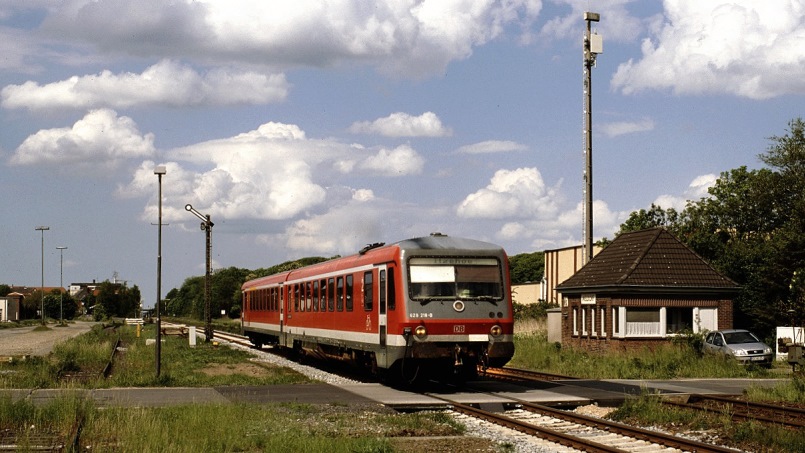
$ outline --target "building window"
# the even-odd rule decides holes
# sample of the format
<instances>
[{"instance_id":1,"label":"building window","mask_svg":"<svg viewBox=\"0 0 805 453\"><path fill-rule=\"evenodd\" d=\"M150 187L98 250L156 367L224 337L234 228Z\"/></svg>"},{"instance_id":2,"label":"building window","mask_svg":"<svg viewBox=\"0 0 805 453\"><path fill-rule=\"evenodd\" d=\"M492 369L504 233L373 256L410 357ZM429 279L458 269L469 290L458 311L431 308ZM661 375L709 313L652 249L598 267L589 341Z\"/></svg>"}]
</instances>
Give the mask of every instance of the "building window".
<instances>
[{"instance_id":1,"label":"building window","mask_svg":"<svg viewBox=\"0 0 805 453\"><path fill-rule=\"evenodd\" d=\"M666 334L678 334L687 331L692 333L693 325L693 309L689 307L666 307Z\"/></svg>"},{"instance_id":2,"label":"building window","mask_svg":"<svg viewBox=\"0 0 805 453\"><path fill-rule=\"evenodd\" d=\"M572 313L573 335L576 336L579 334L578 327L578 309L574 307L572 310Z\"/></svg>"},{"instance_id":3,"label":"building window","mask_svg":"<svg viewBox=\"0 0 805 453\"><path fill-rule=\"evenodd\" d=\"M602 306L601 308L600 306L600 330L601 336L606 337L607 335L606 325L605 323L606 307Z\"/></svg>"},{"instance_id":4,"label":"building window","mask_svg":"<svg viewBox=\"0 0 805 453\"><path fill-rule=\"evenodd\" d=\"M627 308L625 316L626 326L626 336L662 336L661 323L661 308Z\"/></svg>"},{"instance_id":5,"label":"building window","mask_svg":"<svg viewBox=\"0 0 805 453\"><path fill-rule=\"evenodd\" d=\"M612 329L614 337L622 337L622 333L621 320L622 320L621 309L624 307L612 307L612 325L613 325Z\"/></svg>"},{"instance_id":6,"label":"building window","mask_svg":"<svg viewBox=\"0 0 805 453\"><path fill-rule=\"evenodd\" d=\"M587 325L587 308L585 307L580 310L581 314L581 325L582 335L586 335L588 334Z\"/></svg>"},{"instance_id":7,"label":"building window","mask_svg":"<svg viewBox=\"0 0 805 453\"><path fill-rule=\"evenodd\" d=\"M593 305L593 307L590 307L590 317L591 333L593 336L597 336L596 321L596 309Z\"/></svg>"}]
</instances>

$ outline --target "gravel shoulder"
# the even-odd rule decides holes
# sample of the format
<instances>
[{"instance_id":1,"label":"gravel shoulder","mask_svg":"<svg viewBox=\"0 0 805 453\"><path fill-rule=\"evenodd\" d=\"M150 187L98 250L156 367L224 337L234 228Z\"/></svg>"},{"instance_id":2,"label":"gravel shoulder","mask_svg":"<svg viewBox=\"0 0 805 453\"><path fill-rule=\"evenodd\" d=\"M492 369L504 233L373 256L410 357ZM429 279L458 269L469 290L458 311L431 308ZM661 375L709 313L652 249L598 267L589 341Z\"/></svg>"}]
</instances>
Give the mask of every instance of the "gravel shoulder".
<instances>
[{"instance_id":1,"label":"gravel shoulder","mask_svg":"<svg viewBox=\"0 0 805 453\"><path fill-rule=\"evenodd\" d=\"M0 357L41 356L49 354L56 344L89 331L95 323L91 322L74 322L64 326L48 325L49 330L34 330L38 327L28 326L24 327L0 329Z\"/></svg>"}]
</instances>

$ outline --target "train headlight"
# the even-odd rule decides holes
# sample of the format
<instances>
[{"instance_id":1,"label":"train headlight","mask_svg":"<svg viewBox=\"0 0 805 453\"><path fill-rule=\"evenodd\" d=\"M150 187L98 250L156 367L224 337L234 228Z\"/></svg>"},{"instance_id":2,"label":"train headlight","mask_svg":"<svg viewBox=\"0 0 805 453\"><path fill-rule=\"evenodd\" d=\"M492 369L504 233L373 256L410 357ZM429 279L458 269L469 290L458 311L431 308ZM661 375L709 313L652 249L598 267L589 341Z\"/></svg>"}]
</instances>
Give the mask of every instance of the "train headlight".
<instances>
[{"instance_id":1,"label":"train headlight","mask_svg":"<svg viewBox=\"0 0 805 453\"><path fill-rule=\"evenodd\" d=\"M424 325L420 325L416 327L414 332L416 337L421 338L423 338L427 336L427 331Z\"/></svg>"},{"instance_id":2,"label":"train headlight","mask_svg":"<svg viewBox=\"0 0 805 453\"><path fill-rule=\"evenodd\" d=\"M494 325L490 330L490 335L494 336L492 337L497 337L501 335L502 335L503 332L501 327L498 325Z\"/></svg>"}]
</instances>

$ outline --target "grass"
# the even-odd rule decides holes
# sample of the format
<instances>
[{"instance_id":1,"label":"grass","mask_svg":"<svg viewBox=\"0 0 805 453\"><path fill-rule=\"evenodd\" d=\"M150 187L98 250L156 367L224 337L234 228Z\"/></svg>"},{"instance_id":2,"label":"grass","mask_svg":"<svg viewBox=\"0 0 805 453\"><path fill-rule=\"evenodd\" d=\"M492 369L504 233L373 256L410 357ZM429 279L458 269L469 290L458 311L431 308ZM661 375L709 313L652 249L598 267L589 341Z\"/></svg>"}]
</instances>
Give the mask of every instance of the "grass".
<instances>
[{"instance_id":1,"label":"grass","mask_svg":"<svg viewBox=\"0 0 805 453\"><path fill-rule=\"evenodd\" d=\"M268 385L310 382L308 378L290 369L249 361L251 355L244 351L215 346L210 343L200 342L194 347L190 347L186 338L175 336L164 336L161 350L160 377L155 376L156 361L155 346L146 344L146 340L155 336L155 327L151 325L144 328L138 337L136 326L120 326L114 327L96 325L87 333L58 344L48 357L32 357L0 363L0 388L41 388L46 387L69 388L73 387L90 388L163 386L186 386L191 387L233 385ZM115 359L111 374L107 380L101 374L119 336L123 343Z\"/></svg>"},{"instance_id":2,"label":"grass","mask_svg":"<svg viewBox=\"0 0 805 453\"><path fill-rule=\"evenodd\" d=\"M460 436L464 431L451 417L441 412L427 413L395 414L379 405L355 406L292 404L251 405L247 404L178 406L159 408L114 408L98 409L77 398L62 398L40 407L26 401L13 402L7 398L0 400L0 429L7 429L24 439L46 431L64 438L69 436L75 420L83 420L80 438L80 450L132 452L151 451L189 452L206 451L226 452L235 451L342 452L394 452L393 437Z\"/></svg>"},{"instance_id":3,"label":"grass","mask_svg":"<svg viewBox=\"0 0 805 453\"><path fill-rule=\"evenodd\" d=\"M637 424L643 426L659 426L666 430L704 433L710 437L710 441L738 448L743 451L770 452L805 452L805 440L799 431L777 425L733 420L727 413L715 417L704 412L675 408L662 404L658 395L645 395L639 398L628 400L614 412L610 414L609 418L629 424ZM711 439L714 435L718 439Z\"/></svg>"},{"instance_id":4,"label":"grass","mask_svg":"<svg viewBox=\"0 0 805 453\"><path fill-rule=\"evenodd\" d=\"M515 367L537 370L550 373L592 379L664 379L687 378L736 378L740 377L761 378L776 377L775 374L764 368L751 365L747 367L726 358L702 355L687 343L670 343L651 350L647 349L638 351L618 353L595 353L569 347L564 347L547 341L547 334L539 329L515 334L515 355L509 365Z\"/></svg>"}]
</instances>

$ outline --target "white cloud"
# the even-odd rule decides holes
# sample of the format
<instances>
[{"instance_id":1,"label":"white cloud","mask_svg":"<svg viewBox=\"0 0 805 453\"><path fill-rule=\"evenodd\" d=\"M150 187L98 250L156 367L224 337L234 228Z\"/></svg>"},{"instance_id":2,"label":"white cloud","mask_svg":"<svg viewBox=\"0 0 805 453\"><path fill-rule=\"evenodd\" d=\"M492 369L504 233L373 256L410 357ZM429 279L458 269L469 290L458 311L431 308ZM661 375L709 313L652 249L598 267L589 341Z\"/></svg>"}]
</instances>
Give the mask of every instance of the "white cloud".
<instances>
[{"instance_id":1,"label":"white cloud","mask_svg":"<svg viewBox=\"0 0 805 453\"><path fill-rule=\"evenodd\" d=\"M596 129L600 130L606 137L616 137L622 135L654 130L655 124L652 119L645 118L641 120L630 122L626 121L618 122L607 122L596 126Z\"/></svg>"},{"instance_id":2,"label":"white cloud","mask_svg":"<svg viewBox=\"0 0 805 453\"><path fill-rule=\"evenodd\" d=\"M698 176L690 183L688 187L682 195L673 195L667 194L661 195L655 199L654 204L665 209L672 208L680 212L685 209L688 201L697 201L702 198L709 197L708 189L714 186L718 178L716 174L706 174Z\"/></svg>"},{"instance_id":3,"label":"white cloud","mask_svg":"<svg viewBox=\"0 0 805 453\"><path fill-rule=\"evenodd\" d=\"M287 228L283 236L286 246L291 249L322 254L355 253L368 242L384 241L384 222L388 221L390 213L377 202L353 199L352 201L344 205L334 207L324 214L311 216L296 221Z\"/></svg>"},{"instance_id":4,"label":"white cloud","mask_svg":"<svg viewBox=\"0 0 805 453\"><path fill-rule=\"evenodd\" d=\"M541 250L580 245L583 228L583 203L578 203L575 207L565 210L558 210L554 216L541 218L522 219L515 222L507 222L500 226L495 234L495 239L506 243L527 241L530 245L530 250ZM598 240L604 237L612 238L619 227L628 216L629 212L612 211L606 202L599 200L594 200L593 205L594 233L594 240Z\"/></svg>"},{"instance_id":5,"label":"white cloud","mask_svg":"<svg viewBox=\"0 0 805 453\"><path fill-rule=\"evenodd\" d=\"M192 106L209 105L263 104L285 100L289 87L284 75L269 75L253 72L232 71L224 69L213 69L202 75L189 67L169 60L164 60L137 74L128 72L117 74L105 71L98 74L79 77L75 76L65 80L44 85L31 81L18 85L10 85L2 88L2 106L9 109L22 108L33 110L42 110L54 108L74 108L79 109L103 107L122 108L144 105Z\"/></svg>"},{"instance_id":6,"label":"white cloud","mask_svg":"<svg viewBox=\"0 0 805 453\"><path fill-rule=\"evenodd\" d=\"M457 209L457 213L460 217L497 219L512 218L546 218L556 215L558 210L558 198L557 191L553 188L547 188L537 168L521 168L516 170L498 170L492 178L488 186L467 196L460 204Z\"/></svg>"},{"instance_id":7,"label":"white cloud","mask_svg":"<svg viewBox=\"0 0 805 453\"><path fill-rule=\"evenodd\" d=\"M611 82L612 88L630 94L649 89L669 89L677 94L728 94L754 99L765 99L788 94L805 94L805 23L801 19L805 14L805 2L785 0L736 0L729 2L665 1L665 21L642 44L642 58L637 61L632 60L620 65Z\"/></svg>"},{"instance_id":8,"label":"white cloud","mask_svg":"<svg viewBox=\"0 0 805 453\"><path fill-rule=\"evenodd\" d=\"M114 167L124 159L148 157L154 154L154 136L150 133L144 135L140 133L134 121L130 118L123 116L118 117L115 111L107 109L99 109L90 112L71 127L42 130L26 138L16 150L10 160L10 164L21 165L48 164L81 164L110 167Z\"/></svg>"},{"instance_id":9,"label":"white cloud","mask_svg":"<svg viewBox=\"0 0 805 453\"><path fill-rule=\"evenodd\" d=\"M497 153L517 151L522 151L527 149L527 146L518 143L513 141L504 141L491 140L463 146L456 150L456 153L461 154L482 154Z\"/></svg>"},{"instance_id":10,"label":"white cloud","mask_svg":"<svg viewBox=\"0 0 805 453\"><path fill-rule=\"evenodd\" d=\"M628 42L634 40L644 27L640 20L629 13L627 6L635 0L613 0L596 4L592 11L600 14L601 22L592 22L592 28L604 37L606 49L606 42L611 41ZM550 38L573 39L581 39L580 30L586 25L583 19L583 13L590 10L590 3L576 0L553 0L554 3L565 4L571 7L571 11L566 15L553 18L547 21L540 31L541 36Z\"/></svg>"},{"instance_id":11,"label":"white cloud","mask_svg":"<svg viewBox=\"0 0 805 453\"><path fill-rule=\"evenodd\" d=\"M381 149L377 151L332 140L310 139L297 125L269 122L256 129L228 138L213 140L171 150L166 154L169 159L167 178L172 182L168 193L189 201L201 211L228 218L249 218L271 220L291 219L300 215L311 215L310 211L349 201L370 203L375 197L372 189L353 189L346 191L336 183L341 176L353 182L353 175L342 173L348 161L360 162L358 170L373 176L394 177L421 172L425 160L408 146L401 146L392 150ZM152 190L154 162L143 163L130 184L118 188L118 196L132 196L147 194Z\"/></svg>"},{"instance_id":12,"label":"white cloud","mask_svg":"<svg viewBox=\"0 0 805 453\"><path fill-rule=\"evenodd\" d=\"M413 116L402 112L393 113L387 117L381 118L371 122L367 121L353 123L348 130L353 133L376 134L388 137L442 137L451 135L452 131L444 126L438 116L432 112L426 112L419 116Z\"/></svg>"},{"instance_id":13,"label":"white cloud","mask_svg":"<svg viewBox=\"0 0 805 453\"><path fill-rule=\"evenodd\" d=\"M382 149L376 154L366 158L360 163L360 168L369 170L378 175L387 176L403 176L421 173L425 162L424 158L420 155L408 145L402 145L392 150Z\"/></svg>"},{"instance_id":14,"label":"white cloud","mask_svg":"<svg viewBox=\"0 0 805 453\"><path fill-rule=\"evenodd\" d=\"M281 68L297 66L330 66L347 62L370 63L389 75L420 77L443 73L449 62L469 57L474 46L482 45L500 35L508 24L526 27L535 19L541 7L540 0L518 0L477 2L466 0L446 0L419 2L392 0L374 2L305 0L278 3L258 0L183 0L168 2L161 0L144 0L136 2L74 0L64 4L44 21L42 29L54 36L85 41L109 53L172 58L197 56L210 62L258 64Z\"/></svg>"}]
</instances>

